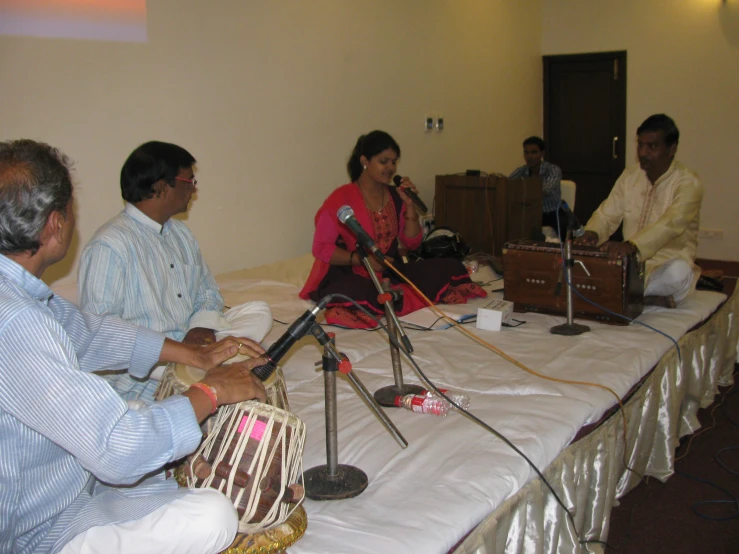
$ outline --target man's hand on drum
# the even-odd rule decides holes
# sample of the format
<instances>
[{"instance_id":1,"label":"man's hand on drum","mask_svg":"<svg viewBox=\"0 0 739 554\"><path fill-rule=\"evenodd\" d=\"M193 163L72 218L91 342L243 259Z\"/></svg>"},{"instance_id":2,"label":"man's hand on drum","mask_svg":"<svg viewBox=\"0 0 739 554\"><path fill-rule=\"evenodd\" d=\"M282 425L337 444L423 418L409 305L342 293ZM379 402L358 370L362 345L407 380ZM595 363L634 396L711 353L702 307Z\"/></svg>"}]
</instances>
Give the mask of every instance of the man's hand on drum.
<instances>
[{"instance_id":1,"label":"man's hand on drum","mask_svg":"<svg viewBox=\"0 0 739 554\"><path fill-rule=\"evenodd\" d=\"M206 387L196 384L181 394L189 399L198 422L201 422L211 414L220 406L255 399L261 402L266 402L266 394L263 384L250 370L255 367L267 363L266 358L256 358L233 364L222 365L211 370L200 383Z\"/></svg>"},{"instance_id":2,"label":"man's hand on drum","mask_svg":"<svg viewBox=\"0 0 739 554\"><path fill-rule=\"evenodd\" d=\"M198 354L201 359L200 364L195 366L210 372L215 368L228 360L238 354L249 356L251 358L257 358L265 353L264 348L258 343L248 338L228 336L211 345L198 347Z\"/></svg>"},{"instance_id":3,"label":"man's hand on drum","mask_svg":"<svg viewBox=\"0 0 739 554\"><path fill-rule=\"evenodd\" d=\"M251 339L244 337L227 336L218 342L230 341L237 346L236 354L248 356L251 358L256 358L261 356L265 353L265 349L257 342Z\"/></svg>"},{"instance_id":4,"label":"man's hand on drum","mask_svg":"<svg viewBox=\"0 0 739 554\"><path fill-rule=\"evenodd\" d=\"M218 405L231 404L247 400L256 399L262 402L266 402L266 393L262 382L250 371L255 367L266 364L268 359L262 357L258 357L235 363L222 365L211 370L201 382L216 389Z\"/></svg>"},{"instance_id":5,"label":"man's hand on drum","mask_svg":"<svg viewBox=\"0 0 739 554\"><path fill-rule=\"evenodd\" d=\"M594 231L585 231L585 233L580 237L573 240L573 244L577 245L594 246L598 245L599 235Z\"/></svg>"},{"instance_id":6,"label":"man's hand on drum","mask_svg":"<svg viewBox=\"0 0 739 554\"><path fill-rule=\"evenodd\" d=\"M215 343L216 341L215 331L211 329L198 327L189 330L183 339L182 342L186 344L201 345L207 345Z\"/></svg>"},{"instance_id":7,"label":"man's hand on drum","mask_svg":"<svg viewBox=\"0 0 739 554\"><path fill-rule=\"evenodd\" d=\"M247 338L239 338L230 336L209 345L203 346L182 343L169 339L165 340L160 356L159 361L165 363L173 362L180 363L208 371L220 365L240 353L255 358L261 356L266 351L256 342Z\"/></svg>"}]
</instances>

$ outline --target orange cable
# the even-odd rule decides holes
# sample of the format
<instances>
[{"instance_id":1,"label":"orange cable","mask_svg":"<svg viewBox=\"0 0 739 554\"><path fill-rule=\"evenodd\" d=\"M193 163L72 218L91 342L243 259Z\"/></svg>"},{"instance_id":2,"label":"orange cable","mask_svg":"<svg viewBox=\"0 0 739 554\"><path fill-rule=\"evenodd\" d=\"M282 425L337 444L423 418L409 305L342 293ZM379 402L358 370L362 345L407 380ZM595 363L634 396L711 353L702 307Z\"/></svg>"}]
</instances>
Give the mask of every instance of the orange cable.
<instances>
[{"instance_id":1,"label":"orange cable","mask_svg":"<svg viewBox=\"0 0 739 554\"><path fill-rule=\"evenodd\" d=\"M449 317L440 310L401 272L386 259L383 261L389 267L402 279L425 301L435 314L449 323L464 334L479 344L492 351L511 363L530 374L546 380L567 384L580 385L599 388L611 393L616 399L619 405L619 409L623 416L623 427L624 445L626 447L628 423L622 400L614 390L604 385L590 382L561 379L544 375L537 372L523 364L493 345L471 333L466 329L458 324L458 322ZM635 473L643 480L643 476L629 466L626 460L626 448L624 448L624 464L626 468Z\"/></svg>"}]
</instances>

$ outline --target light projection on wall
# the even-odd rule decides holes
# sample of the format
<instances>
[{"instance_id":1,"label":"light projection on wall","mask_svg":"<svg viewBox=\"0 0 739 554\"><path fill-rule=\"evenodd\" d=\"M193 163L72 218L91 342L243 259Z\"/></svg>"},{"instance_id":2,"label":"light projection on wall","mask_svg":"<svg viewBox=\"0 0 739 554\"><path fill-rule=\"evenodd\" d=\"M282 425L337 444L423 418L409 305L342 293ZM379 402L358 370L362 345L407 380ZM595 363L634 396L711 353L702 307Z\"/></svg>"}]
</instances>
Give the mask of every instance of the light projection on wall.
<instances>
[{"instance_id":1,"label":"light projection on wall","mask_svg":"<svg viewBox=\"0 0 739 554\"><path fill-rule=\"evenodd\" d=\"M0 35L43 37L135 42L147 42L146 16L146 0L0 0Z\"/></svg>"}]
</instances>

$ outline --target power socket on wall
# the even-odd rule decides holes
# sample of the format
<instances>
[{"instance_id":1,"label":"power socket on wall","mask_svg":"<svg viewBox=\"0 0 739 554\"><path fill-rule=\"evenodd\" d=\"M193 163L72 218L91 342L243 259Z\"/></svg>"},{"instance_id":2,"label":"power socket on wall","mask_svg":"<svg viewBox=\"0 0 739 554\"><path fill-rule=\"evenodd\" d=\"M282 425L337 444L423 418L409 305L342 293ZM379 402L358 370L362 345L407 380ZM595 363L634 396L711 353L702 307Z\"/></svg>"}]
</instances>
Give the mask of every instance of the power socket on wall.
<instances>
[{"instance_id":1,"label":"power socket on wall","mask_svg":"<svg viewBox=\"0 0 739 554\"><path fill-rule=\"evenodd\" d=\"M434 131L440 132L444 130L445 122L443 115L439 113L435 112L430 112L425 115L424 121L424 128L425 132L429 132Z\"/></svg>"}]
</instances>

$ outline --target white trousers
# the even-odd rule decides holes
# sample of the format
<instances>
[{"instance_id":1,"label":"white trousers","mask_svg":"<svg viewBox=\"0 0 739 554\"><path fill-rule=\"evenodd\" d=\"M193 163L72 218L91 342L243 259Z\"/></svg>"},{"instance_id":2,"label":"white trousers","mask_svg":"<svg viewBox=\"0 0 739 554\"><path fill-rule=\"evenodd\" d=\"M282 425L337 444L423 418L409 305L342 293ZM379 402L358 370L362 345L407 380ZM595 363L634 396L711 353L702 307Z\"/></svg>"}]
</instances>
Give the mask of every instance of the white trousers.
<instances>
[{"instance_id":1,"label":"white trousers","mask_svg":"<svg viewBox=\"0 0 739 554\"><path fill-rule=\"evenodd\" d=\"M216 336L219 340L226 336L244 337L249 338L257 342L261 342L272 328L273 322L272 314L268 304L261 301L251 301L234 307L230 309L224 314L223 321L224 325L220 326L216 331Z\"/></svg>"},{"instance_id":2,"label":"white trousers","mask_svg":"<svg viewBox=\"0 0 739 554\"><path fill-rule=\"evenodd\" d=\"M672 296L676 303L680 302L683 299L691 292L693 280L693 271L691 265L680 259L674 259L668 261L654 269L651 273L645 287L645 296Z\"/></svg>"},{"instance_id":3,"label":"white trousers","mask_svg":"<svg viewBox=\"0 0 739 554\"><path fill-rule=\"evenodd\" d=\"M238 528L238 516L230 500L220 492L212 489L194 489L184 496L169 504L161 507L140 519L118 524L93 527L78 535L62 548L59 554L215 554L225 549L232 543Z\"/></svg>"},{"instance_id":4,"label":"white trousers","mask_svg":"<svg viewBox=\"0 0 739 554\"><path fill-rule=\"evenodd\" d=\"M273 320L270 308L266 302L258 301L252 301L232 307L223 316L219 317L219 326L215 329L217 341L228 336L245 337L261 343L273 326ZM153 402L153 394L166 369L166 364L154 368L149 377L155 383L148 385L143 393L138 389L135 395L127 394L125 390L114 387L126 400L138 400L142 398ZM130 383L128 379L125 384L130 387Z\"/></svg>"}]
</instances>

